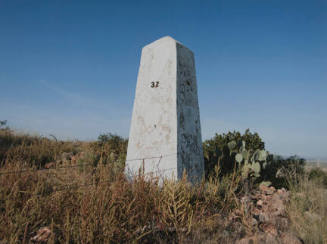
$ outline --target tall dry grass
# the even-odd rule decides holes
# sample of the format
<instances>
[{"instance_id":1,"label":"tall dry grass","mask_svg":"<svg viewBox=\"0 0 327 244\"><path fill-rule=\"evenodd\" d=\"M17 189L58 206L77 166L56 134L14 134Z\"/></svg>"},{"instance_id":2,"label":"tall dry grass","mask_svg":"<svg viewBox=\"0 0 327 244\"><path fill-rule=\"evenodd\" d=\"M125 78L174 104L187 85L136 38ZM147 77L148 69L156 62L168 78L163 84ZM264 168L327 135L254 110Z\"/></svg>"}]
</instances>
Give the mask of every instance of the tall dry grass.
<instances>
[{"instance_id":1,"label":"tall dry grass","mask_svg":"<svg viewBox=\"0 0 327 244\"><path fill-rule=\"evenodd\" d=\"M42 227L47 226L51 229L52 233L49 243L184 243L232 243L246 235L251 235L257 230L251 223L251 217L239 196L244 194L243 184L237 171L219 178L219 167L213 176L195 185L188 183L186 174L180 182L164 181L160 185L158 179L140 176L131 181L127 181L122 173L126 142L114 137L115 143L104 141L87 143L83 142L64 142L25 135L18 135L8 130L0 130L0 243L29 243L30 238ZM291 198L288 207L288 214L294 231L307 243L327 243L327 196L326 189L318 182L310 180L308 176L295 178L293 174L290 179ZM61 160L62 153L72 153L81 156L76 160ZM57 162L53 168L45 169L43 165L52 161ZM237 212L237 220L229 221L230 212Z\"/></svg>"},{"instance_id":2,"label":"tall dry grass","mask_svg":"<svg viewBox=\"0 0 327 244\"><path fill-rule=\"evenodd\" d=\"M52 169L45 171L29 171L21 173L0 175L0 239L7 243L27 242L40 227L50 226L54 234L51 242L70 243L77 243L130 242L134 241L151 242L155 241L178 242L191 238L192 234L204 226L208 227L212 218L223 211L230 211L236 205L233 190L229 185L236 185L231 177L226 186L227 179L223 181L215 181L208 184L203 182L196 186L190 185L185 178L180 182L165 181L161 187L156 180L152 181L141 176L129 183L122 174L112 176L110 166L100 164L95 168L79 168L60 170L62 169ZM12 172L21 166L17 163L4 166L0 172ZM210 232L216 232L212 228Z\"/></svg>"},{"instance_id":3,"label":"tall dry grass","mask_svg":"<svg viewBox=\"0 0 327 244\"><path fill-rule=\"evenodd\" d=\"M288 213L291 223L293 229L302 240L306 243L327 243L327 190L325 185L321 182L313 180L309 180L309 175L306 174L302 177L298 179L296 184L292 183L290 184L291 198L288 207Z\"/></svg>"},{"instance_id":4,"label":"tall dry grass","mask_svg":"<svg viewBox=\"0 0 327 244\"><path fill-rule=\"evenodd\" d=\"M44 166L47 162L55 161L59 159L62 153L66 152L72 153L76 153L84 150L88 148L90 143L80 142L66 141L62 141L52 140L48 138L36 136L32 136L15 132L8 129L0 129L0 165L7 163L17 162L21 162L28 166L34 166L39 168Z\"/></svg>"},{"instance_id":5,"label":"tall dry grass","mask_svg":"<svg viewBox=\"0 0 327 244\"><path fill-rule=\"evenodd\" d=\"M95 149L96 143L58 142L44 138L30 137L21 138L17 135L7 135L6 140L1 142L2 148L7 147L2 153L3 161L0 170L0 241L7 243L27 243L37 230L47 225L53 233L48 243L121 243L140 242L149 243L158 242L181 243L196 242L209 238L217 240L227 239L221 234L224 227L221 216L225 216L237 206L237 195L239 191L239 179L236 174L220 178L212 178L207 182L203 181L194 186L189 183L186 174L180 182L164 181L160 185L158 179L149 180L149 177L140 176L131 181L127 181L119 167L117 168L111 160L121 160L120 156L113 156L106 150L107 146L101 144ZM85 152L83 157L73 165L71 161L63 161L49 169L44 169L43 165L49 161L57 160L63 152L68 152L73 150ZM84 164L95 158L99 160L94 164ZM41 165L39 159L44 159Z\"/></svg>"}]
</instances>

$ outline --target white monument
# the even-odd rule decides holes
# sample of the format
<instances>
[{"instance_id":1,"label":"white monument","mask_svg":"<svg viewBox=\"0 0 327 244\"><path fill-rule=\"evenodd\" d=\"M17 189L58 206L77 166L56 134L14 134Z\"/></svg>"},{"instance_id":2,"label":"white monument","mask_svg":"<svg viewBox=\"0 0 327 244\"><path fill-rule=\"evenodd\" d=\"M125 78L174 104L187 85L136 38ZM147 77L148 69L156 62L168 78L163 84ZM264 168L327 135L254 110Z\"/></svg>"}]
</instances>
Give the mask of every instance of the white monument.
<instances>
[{"instance_id":1,"label":"white monument","mask_svg":"<svg viewBox=\"0 0 327 244\"><path fill-rule=\"evenodd\" d=\"M129 177L134 176L140 173L173 179L180 179L185 171L191 181L198 181L204 175L204 167L202 143L196 79L194 57L193 52L172 38L168 36L160 39L144 47L142 51L135 96L127 154L125 172Z\"/></svg>"}]
</instances>

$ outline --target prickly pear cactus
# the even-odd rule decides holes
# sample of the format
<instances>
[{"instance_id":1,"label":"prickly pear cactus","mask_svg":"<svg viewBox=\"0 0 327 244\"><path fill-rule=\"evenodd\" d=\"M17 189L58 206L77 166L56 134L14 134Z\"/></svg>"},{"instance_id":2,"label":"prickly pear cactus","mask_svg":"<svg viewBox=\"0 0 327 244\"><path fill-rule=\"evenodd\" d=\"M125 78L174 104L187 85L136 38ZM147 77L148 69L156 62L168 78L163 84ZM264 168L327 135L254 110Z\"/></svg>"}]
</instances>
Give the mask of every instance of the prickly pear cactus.
<instances>
[{"instance_id":1,"label":"prickly pear cactus","mask_svg":"<svg viewBox=\"0 0 327 244\"><path fill-rule=\"evenodd\" d=\"M236 162L240 164L241 162L242 164L243 159L243 155L241 153L237 153L239 154L236 154L235 158Z\"/></svg>"},{"instance_id":2,"label":"prickly pear cactus","mask_svg":"<svg viewBox=\"0 0 327 244\"><path fill-rule=\"evenodd\" d=\"M242 143L239 148L240 149L236 152L235 159L235 160L242 171L242 174L243 178L256 178L260 177L261 170L266 167L267 163L267 158L269 153L265 150L263 150L257 149L256 151L252 152L248 150L246 150L245 143L243 140ZM228 144L230 151L235 153L236 147L236 143L237 142L233 141Z\"/></svg>"}]
</instances>

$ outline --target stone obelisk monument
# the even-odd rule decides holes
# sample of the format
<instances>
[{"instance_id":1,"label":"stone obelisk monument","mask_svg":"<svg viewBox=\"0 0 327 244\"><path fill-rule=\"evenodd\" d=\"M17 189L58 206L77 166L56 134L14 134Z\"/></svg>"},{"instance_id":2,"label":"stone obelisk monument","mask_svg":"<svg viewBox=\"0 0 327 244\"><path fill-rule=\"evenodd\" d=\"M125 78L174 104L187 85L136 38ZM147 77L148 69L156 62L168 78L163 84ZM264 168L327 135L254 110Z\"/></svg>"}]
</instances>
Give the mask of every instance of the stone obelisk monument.
<instances>
[{"instance_id":1,"label":"stone obelisk monument","mask_svg":"<svg viewBox=\"0 0 327 244\"><path fill-rule=\"evenodd\" d=\"M160 39L144 47L142 52L138 76L133 111L126 162L125 172L127 176L134 176L140 173L173 179L180 179L185 171L192 182L197 181L204 175L204 169L203 154L199 111L196 79L194 57L193 52L172 38L168 36Z\"/></svg>"}]
</instances>

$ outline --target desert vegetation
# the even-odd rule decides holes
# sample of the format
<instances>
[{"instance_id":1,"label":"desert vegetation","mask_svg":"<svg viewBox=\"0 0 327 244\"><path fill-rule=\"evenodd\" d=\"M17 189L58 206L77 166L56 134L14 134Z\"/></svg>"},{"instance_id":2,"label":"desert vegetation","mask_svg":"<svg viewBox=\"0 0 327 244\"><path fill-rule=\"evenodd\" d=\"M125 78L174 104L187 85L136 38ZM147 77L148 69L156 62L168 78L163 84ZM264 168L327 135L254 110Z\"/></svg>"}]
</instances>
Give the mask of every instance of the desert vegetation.
<instances>
[{"instance_id":1,"label":"desert vegetation","mask_svg":"<svg viewBox=\"0 0 327 244\"><path fill-rule=\"evenodd\" d=\"M26 243L37 242L60 243L232 243L327 243L327 180L327 174L318 168L314 168L309 171L304 170L305 161L297 157L285 158L269 154L265 149L265 145L259 135L248 130L244 133L234 132L215 136L203 143L206 172L201 182L194 185L187 182L187 174L180 182L165 181L161 186L156 178L150 179L141 174L132 181L125 180L123 172L127 146L127 140L116 135L108 134L100 135L97 141L92 142L70 141L59 141L54 136L50 138L20 134L13 131L2 121L0 128L0 243Z\"/></svg>"}]
</instances>

